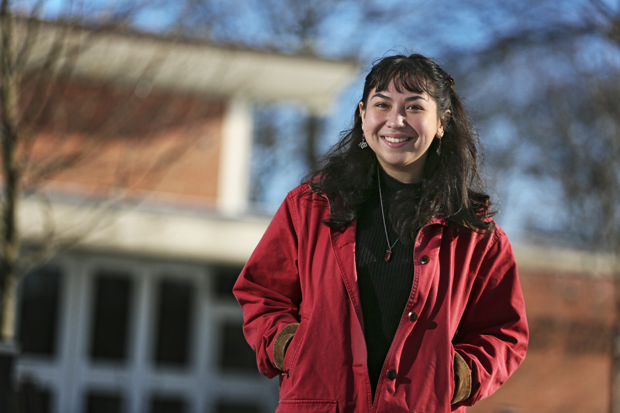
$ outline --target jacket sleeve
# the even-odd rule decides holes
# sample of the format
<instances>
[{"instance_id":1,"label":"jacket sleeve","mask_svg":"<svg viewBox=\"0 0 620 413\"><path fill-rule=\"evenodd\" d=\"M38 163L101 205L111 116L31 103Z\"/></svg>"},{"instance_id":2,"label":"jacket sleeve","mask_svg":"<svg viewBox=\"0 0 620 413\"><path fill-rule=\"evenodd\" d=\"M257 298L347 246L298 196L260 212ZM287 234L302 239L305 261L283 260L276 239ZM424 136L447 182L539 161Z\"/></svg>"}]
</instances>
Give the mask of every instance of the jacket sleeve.
<instances>
[{"instance_id":1,"label":"jacket sleeve","mask_svg":"<svg viewBox=\"0 0 620 413\"><path fill-rule=\"evenodd\" d=\"M241 273L234 287L233 292L242 308L244 320L243 330L246 339L256 354L259 372L270 378L281 373L285 350L295 331L299 316L299 306L302 298L297 264L297 246L296 217L294 207L289 195L282 204Z\"/></svg>"},{"instance_id":2,"label":"jacket sleeve","mask_svg":"<svg viewBox=\"0 0 620 413\"><path fill-rule=\"evenodd\" d=\"M506 381L524 359L529 335L525 312L525 305L512 249L506 236L500 228L495 228L490 245L479 262L471 264L477 267L477 272L464 314L462 316L454 346L455 350L471 371L470 393L468 398L459 402L458 405L472 405L477 401L492 394Z\"/></svg>"}]
</instances>

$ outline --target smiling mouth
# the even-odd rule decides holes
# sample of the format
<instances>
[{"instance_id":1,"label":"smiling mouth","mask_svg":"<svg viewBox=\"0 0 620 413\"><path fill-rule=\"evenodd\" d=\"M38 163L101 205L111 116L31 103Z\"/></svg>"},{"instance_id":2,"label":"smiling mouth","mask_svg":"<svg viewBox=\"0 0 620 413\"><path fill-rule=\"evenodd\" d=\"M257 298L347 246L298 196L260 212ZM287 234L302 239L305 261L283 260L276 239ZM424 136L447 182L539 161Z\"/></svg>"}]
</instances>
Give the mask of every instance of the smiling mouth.
<instances>
[{"instance_id":1,"label":"smiling mouth","mask_svg":"<svg viewBox=\"0 0 620 413\"><path fill-rule=\"evenodd\" d=\"M405 142L411 139L410 137L399 138L395 138L386 136L381 136L381 138L391 143L400 143Z\"/></svg>"}]
</instances>

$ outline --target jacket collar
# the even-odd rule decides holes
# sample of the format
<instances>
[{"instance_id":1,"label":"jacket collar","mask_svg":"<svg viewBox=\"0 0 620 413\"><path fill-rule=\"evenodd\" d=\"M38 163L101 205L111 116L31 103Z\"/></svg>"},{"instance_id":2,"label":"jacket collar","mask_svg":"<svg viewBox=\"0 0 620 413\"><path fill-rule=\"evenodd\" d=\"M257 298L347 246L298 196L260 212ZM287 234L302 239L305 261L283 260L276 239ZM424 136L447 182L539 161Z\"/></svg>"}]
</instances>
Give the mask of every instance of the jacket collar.
<instances>
[{"instance_id":1,"label":"jacket collar","mask_svg":"<svg viewBox=\"0 0 620 413\"><path fill-rule=\"evenodd\" d=\"M423 228L432 225L437 224L445 226L449 226L449 220L442 216L437 216L426 222L422 227ZM340 195L336 195L332 201L326 194L319 195L324 198L328 201L329 205L337 210L343 208L343 207ZM355 235L355 229L351 232Z\"/></svg>"},{"instance_id":2,"label":"jacket collar","mask_svg":"<svg viewBox=\"0 0 620 413\"><path fill-rule=\"evenodd\" d=\"M432 225L437 224L445 226L448 226L449 224L449 220L442 216L437 216L439 217L435 217L425 223L422 228Z\"/></svg>"}]
</instances>

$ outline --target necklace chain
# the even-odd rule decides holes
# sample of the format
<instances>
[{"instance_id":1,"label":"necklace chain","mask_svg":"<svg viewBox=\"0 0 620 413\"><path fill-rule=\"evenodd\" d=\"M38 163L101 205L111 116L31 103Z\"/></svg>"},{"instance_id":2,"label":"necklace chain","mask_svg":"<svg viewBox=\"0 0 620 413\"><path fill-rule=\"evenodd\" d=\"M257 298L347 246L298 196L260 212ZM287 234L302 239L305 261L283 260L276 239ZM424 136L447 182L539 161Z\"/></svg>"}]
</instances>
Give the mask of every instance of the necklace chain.
<instances>
[{"instance_id":1,"label":"necklace chain","mask_svg":"<svg viewBox=\"0 0 620 413\"><path fill-rule=\"evenodd\" d=\"M385 260L387 262L391 260L392 250L400 238L399 236L394 243L390 245L390 244L385 217L383 202L381 184L381 178L380 174L379 165L377 165L377 175L379 192L380 198L380 202L382 217L385 234L388 248L386 251Z\"/></svg>"}]
</instances>

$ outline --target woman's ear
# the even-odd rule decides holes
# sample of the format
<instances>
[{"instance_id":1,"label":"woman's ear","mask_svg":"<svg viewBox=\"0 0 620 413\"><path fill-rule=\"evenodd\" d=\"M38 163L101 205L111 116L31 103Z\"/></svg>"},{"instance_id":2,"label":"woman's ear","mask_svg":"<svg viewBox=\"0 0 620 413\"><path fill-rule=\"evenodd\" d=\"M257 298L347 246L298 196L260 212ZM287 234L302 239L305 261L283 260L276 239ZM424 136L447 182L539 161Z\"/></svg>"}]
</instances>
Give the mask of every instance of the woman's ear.
<instances>
[{"instance_id":1,"label":"woman's ear","mask_svg":"<svg viewBox=\"0 0 620 413\"><path fill-rule=\"evenodd\" d=\"M443 136L445 127L449 121L451 117L451 112L450 110L446 110L441 116L439 120L439 124L438 129L439 137Z\"/></svg>"},{"instance_id":2,"label":"woman's ear","mask_svg":"<svg viewBox=\"0 0 620 413\"><path fill-rule=\"evenodd\" d=\"M365 113L364 106L363 102L360 101L359 106L359 110L362 123L364 122L365 118Z\"/></svg>"},{"instance_id":3,"label":"woman's ear","mask_svg":"<svg viewBox=\"0 0 620 413\"><path fill-rule=\"evenodd\" d=\"M441 126L444 127L446 126L449 121L451 117L451 111L447 109L441 117Z\"/></svg>"}]
</instances>

